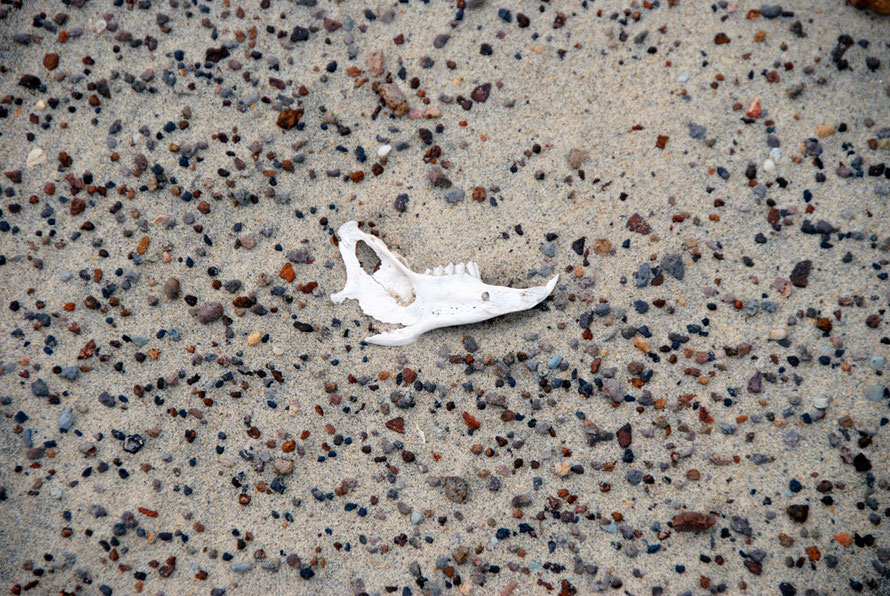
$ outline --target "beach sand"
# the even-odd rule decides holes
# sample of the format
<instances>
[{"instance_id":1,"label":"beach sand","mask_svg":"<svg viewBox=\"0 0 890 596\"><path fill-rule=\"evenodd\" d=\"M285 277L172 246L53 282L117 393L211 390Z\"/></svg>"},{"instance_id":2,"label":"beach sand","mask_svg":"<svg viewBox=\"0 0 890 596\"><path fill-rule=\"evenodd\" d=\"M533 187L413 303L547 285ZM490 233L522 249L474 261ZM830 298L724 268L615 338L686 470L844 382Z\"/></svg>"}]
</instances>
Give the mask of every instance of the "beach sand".
<instances>
[{"instance_id":1,"label":"beach sand","mask_svg":"<svg viewBox=\"0 0 890 596\"><path fill-rule=\"evenodd\" d=\"M0 4L0 415L0 579L9 593L154 594L706 594L890 594L888 325L890 234L890 18L827 0L782 3L663 1L423 2L33 0ZM527 288L560 274L553 296L536 308L470 326L434 330L407 347L364 345L370 331L392 329L363 314L355 301L330 303L346 279L334 231L351 219L377 234L417 270L474 259L487 283Z\"/></svg>"}]
</instances>

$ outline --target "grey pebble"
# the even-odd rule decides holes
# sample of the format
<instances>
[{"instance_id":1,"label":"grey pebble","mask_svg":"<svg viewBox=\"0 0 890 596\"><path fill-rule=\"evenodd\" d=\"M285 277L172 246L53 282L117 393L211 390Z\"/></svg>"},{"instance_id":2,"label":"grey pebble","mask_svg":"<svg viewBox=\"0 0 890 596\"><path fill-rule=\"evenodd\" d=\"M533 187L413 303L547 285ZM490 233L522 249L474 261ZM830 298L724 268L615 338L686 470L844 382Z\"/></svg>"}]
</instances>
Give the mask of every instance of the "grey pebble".
<instances>
[{"instance_id":1,"label":"grey pebble","mask_svg":"<svg viewBox=\"0 0 890 596\"><path fill-rule=\"evenodd\" d=\"M36 397L47 397L49 394L49 390L47 384L42 379L38 379L31 384L31 388L32 394Z\"/></svg>"},{"instance_id":2,"label":"grey pebble","mask_svg":"<svg viewBox=\"0 0 890 596\"><path fill-rule=\"evenodd\" d=\"M626 479L628 483L634 486L638 485L642 481L643 477L642 471L636 469L632 469L627 472Z\"/></svg>"},{"instance_id":3,"label":"grey pebble","mask_svg":"<svg viewBox=\"0 0 890 596\"><path fill-rule=\"evenodd\" d=\"M780 16L782 11L782 7L778 5L762 5L760 11L761 16L768 19L772 19L776 18Z\"/></svg>"},{"instance_id":4,"label":"grey pebble","mask_svg":"<svg viewBox=\"0 0 890 596\"><path fill-rule=\"evenodd\" d=\"M60 373L60 376L66 379L71 381L75 381L78 377L80 373L80 369L76 366L70 366L68 367L63 367Z\"/></svg>"},{"instance_id":5,"label":"grey pebble","mask_svg":"<svg viewBox=\"0 0 890 596\"><path fill-rule=\"evenodd\" d=\"M461 189L457 188L453 188L445 192L444 197L447 202L453 204L457 203L465 199L465 192Z\"/></svg>"},{"instance_id":6,"label":"grey pebble","mask_svg":"<svg viewBox=\"0 0 890 596\"><path fill-rule=\"evenodd\" d=\"M555 256L556 248L556 241L546 242L541 244L540 250L544 255L551 258Z\"/></svg>"},{"instance_id":7,"label":"grey pebble","mask_svg":"<svg viewBox=\"0 0 890 596\"><path fill-rule=\"evenodd\" d=\"M73 413L73 408L68 404L63 410L59 417L58 422L58 428L63 431L68 431L73 425L74 418Z\"/></svg>"},{"instance_id":8,"label":"grey pebble","mask_svg":"<svg viewBox=\"0 0 890 596\"><path fill-rule=\"evenodd\" d=\"M690 122L688 125L690 137L694 139L701 139L706 135L707 129L706 127L695 123Z\"/></svg>"},{"instance_id":9,"label":"grey pebble","mask_svg":"<svg viewBox=\"0 0 890 596\"><path fill-rule=\"evenodd\" d=\"M666 272L678 280L683 281L685 274L685 267L683 263L681 255L676 253L666 255L662 258L661 265Z\"/></svg>"},{"instance_id":10,"label":"grey pebble","mask_svg":"<svg viewBox=\"0 0 890 596\"><path fill-rule=\"evenodd\" d=\"M864 392L864 395L867 400L874 402L879 402L886 398L890 397L890 389L884 385L878 384L874 384L867 387Z\"/></svg>"}]
</instances>

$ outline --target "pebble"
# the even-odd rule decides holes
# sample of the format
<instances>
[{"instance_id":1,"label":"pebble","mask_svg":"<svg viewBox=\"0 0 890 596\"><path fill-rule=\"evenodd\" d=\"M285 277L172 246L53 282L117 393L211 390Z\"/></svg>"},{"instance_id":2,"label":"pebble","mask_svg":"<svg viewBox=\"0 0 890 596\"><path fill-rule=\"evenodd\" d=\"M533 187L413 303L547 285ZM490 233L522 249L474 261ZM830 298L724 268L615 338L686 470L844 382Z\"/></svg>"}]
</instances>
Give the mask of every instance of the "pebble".
<instances>
[{"instance_id":1,"label":"pebble","mask_svg":"<svg viewBox=\"0 0 890 596\"><path fill-rule=\"evenodd\" d=\"M465 197L465 192L461 189L457 188L453 188L446 191L444 195L444 198L448 203L453 204L463 201Z\"/></svg>"},{"instance_id":2,"label":"pebble","mask_svg":"<svg viewBox=\"0 0 890 596\"><path fill-rule=\"evenodd\" d=\"M38 147L35 147L31 149L26 158L26 167L30 169L42 164L46 163L47 159L46 154L44 150Z\"/></svg>"},{"instance_id":3,"label":"pebble","mask_svg":"<svg viewBox=\"0 0 890 596\"><path fill-rule=\"evenodd\" d=\"M277 474L284 476L292 474L294 470L294 463L292 460L285 458L274 458L271 462Z\"/></svg>"},{"instance_id":4,"label":"pebble","mask_svg":"<svg viewBox=\"0 0 890 596\"><path fill-rule=\"evenodd\" d=\"M180 283L178 279L174 277L171 277L166 280L163 287L164 295L170 300L174 300L178 298L180 294Z\"/></svg>"},{"instance_id":5,"label":"pebble","mask_svg":"<svg viewBox=\"0 0 890 596\"><path fill-rule=\"evenodd\" d=\"M571 167L576 170L578 169L588 160L589 156L587 152L576 148L574 148L569 151L568 157L568 161Z\"/></svg>"},{"instance_id":6,"label":"pebble","mask_svg":"<svg viewBox=\"0 0 890 596\"><path fill-rule=\"evenodd\" d=\"M890 388L881 384L871 384L865 388L864 395L867 400L873 402L880 402L885 399L890 399Z\"/></svg>"},{"instance_id":7,"label":"pebble","mask_svg":"<svg viewBox=\"0 0 890 596\"><path fill-rule=\"evenodd\" d=\"M197 316L200 323L207 324L214 322L222 317L224 310L222 305L218 302L211 302L203 305L199 310Z\"/></svg>"},{"instance_id":8,"label":"pebble","mask_svg":"<svg viewBox=\"0 0 890 596\"><path fill-rule=\"evenodd\" d=\"M68 431L73 426L74 418L74 411L71 405L67 405L63 410L58 419L58 428L63 431Z\"/></svg>"},{"instance_id":9,"label":"pebble","mask_svg":"<svg viewBox=\"0 0 890 596\"><path fill-rule=\"evenodd\" d=\"M466 480L458 476L449 476L442 479L442 484L446 498L451 501L458 504L464 503L468 500L469 492L469 486Z\"/></svg>"}]
</instances>

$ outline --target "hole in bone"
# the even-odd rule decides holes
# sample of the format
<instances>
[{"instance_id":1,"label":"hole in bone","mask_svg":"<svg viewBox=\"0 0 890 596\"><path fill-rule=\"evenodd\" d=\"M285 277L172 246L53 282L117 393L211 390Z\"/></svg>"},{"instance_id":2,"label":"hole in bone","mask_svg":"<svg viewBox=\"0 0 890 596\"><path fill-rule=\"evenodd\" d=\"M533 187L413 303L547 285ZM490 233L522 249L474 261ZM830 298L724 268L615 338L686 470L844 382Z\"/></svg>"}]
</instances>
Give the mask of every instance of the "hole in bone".
<instances>
[{"instance_id":1,"label":"hole in bone","mask_svg":"<svg viewBox=\"0 0 890 596\"><path fill-rule=\"evenodd\" d=\"M356 256L363 270L370 275L377 271L381 264L381 260L369 245L363 241L359 240L356 244Z\"/></svg>"},{"instance_id":2,"label":"hole in bone","mask_svg":"<svg viewBox=\"0 0 890 596\"><path fill-rule=\"evenodd\" d=\"M398 301L401 306L408 306L414 302L415 297L414 290L409 279L393 266L385 268L385 272L381 270L382 262L375 251L365 241L360 240L356 241L356 256L362 269L374 278L384 289L388 294Z\"/></svg>"}]
</instances>

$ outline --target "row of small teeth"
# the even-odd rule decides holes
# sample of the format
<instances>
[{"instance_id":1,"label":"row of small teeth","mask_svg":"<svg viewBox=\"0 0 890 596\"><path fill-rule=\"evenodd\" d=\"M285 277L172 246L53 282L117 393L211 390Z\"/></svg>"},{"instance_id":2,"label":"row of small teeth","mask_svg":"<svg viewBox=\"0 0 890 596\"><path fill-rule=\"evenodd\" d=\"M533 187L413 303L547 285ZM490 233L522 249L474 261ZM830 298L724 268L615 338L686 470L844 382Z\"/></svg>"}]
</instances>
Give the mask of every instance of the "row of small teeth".
<instances>
[{"instance_id":1,"label":"row of small teeth","mask_svg":"<svg viewBox=\"0 0 890 596\"><path fill-rule=\"evenodd\" d=\"M441 265L432 270L428 269L427 268L423 274L437 276L461 274L465 273L473 277L479 278L480 276L478 266L475 262L470 261L466 263L460 262L456 264L450 263L444 267Z\"/></svg>"}]
</instances>

